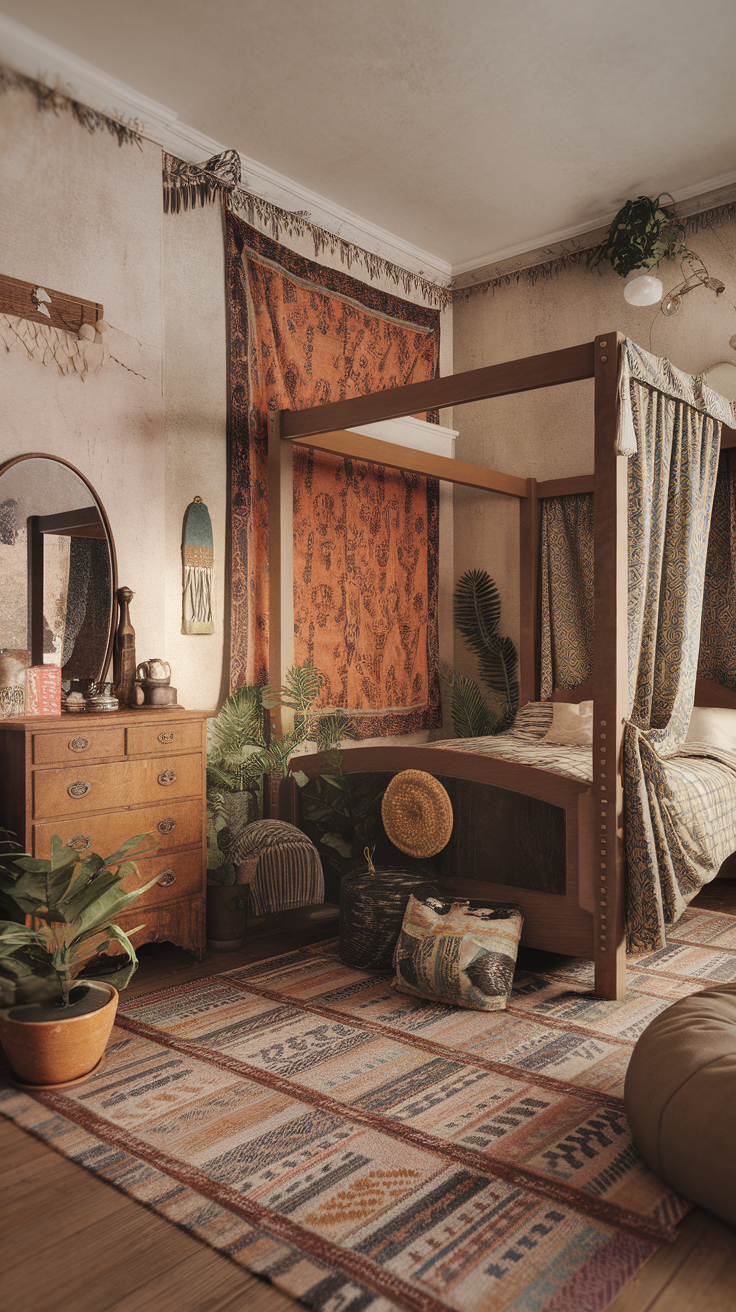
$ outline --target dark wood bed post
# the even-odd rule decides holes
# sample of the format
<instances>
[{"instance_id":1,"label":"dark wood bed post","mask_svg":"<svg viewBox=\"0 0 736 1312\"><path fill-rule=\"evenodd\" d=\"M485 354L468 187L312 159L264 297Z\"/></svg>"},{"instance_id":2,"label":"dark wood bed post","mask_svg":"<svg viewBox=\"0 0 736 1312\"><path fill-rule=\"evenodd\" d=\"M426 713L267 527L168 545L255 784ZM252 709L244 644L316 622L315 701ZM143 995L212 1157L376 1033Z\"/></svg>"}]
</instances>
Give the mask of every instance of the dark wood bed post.
<instances>
[{"instance_id":1,"label":"dark wood bed post","mask_svg":"<svg viewBox=\"0 0 736 1312\"><path fill-rule=\"evenodd\" d=\"M270 686L279 687L282 683L282 514L281 504L282 486L281 411L273 410L268 413L268 520L269 620L268 655L268 681ZM271 712L272 722L281 728L281 711L278 706Z\"/></svg>"},{"instance_id":2,"label":"dark wood bed post","mask_svg":"<svg viewBox=\"0 0 736 1312\"><path fill-rule=\"evenodd\" d=\"M595 338L595 583L594 730L593 753L595 837L595 876L594 951L596 995L617 999L626 992L625 923L625 869L622 758L623 724L628 702L627 549L627 458L618 455L615 448L617 425L618 363L623 334L605 333Z\"/></svg>"}]
</instances>

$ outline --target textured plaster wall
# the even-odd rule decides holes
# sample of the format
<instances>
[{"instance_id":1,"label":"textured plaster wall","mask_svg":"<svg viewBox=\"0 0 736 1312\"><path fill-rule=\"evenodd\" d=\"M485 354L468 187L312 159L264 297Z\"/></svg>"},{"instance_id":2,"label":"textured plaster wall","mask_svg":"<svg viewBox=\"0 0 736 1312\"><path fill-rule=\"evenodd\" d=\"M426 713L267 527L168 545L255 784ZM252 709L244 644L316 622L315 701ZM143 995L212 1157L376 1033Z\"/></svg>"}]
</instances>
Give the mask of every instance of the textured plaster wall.
<instances>
[{"instance_id":1,"label":"textured plaster wall","mask_svg":"<svg viewBox=\"0 0 736 1312\"><path fill-rule=\"evenodd\" d=\"M583 343L606 331L619 330L687 372L700 372L720 360L736 361L736 353L728 343L736 328L736 224L731 222L691 238L691 246L703 257L711 273L726 282L726 293L720 297L703 288L685 296L680 314L667 319L655 307L630 307L623 298L623 280L608 267L599 275L580 266L536 283L522 282L457 301L454 310L454 370L458 372ZM458 431L456 457L524 477L549 479L593 472L593 380L454 408L453 425ZM519 504L510 498L459 488L455 489L455 576L473 567L486 568L497 583L502 599L501 627L519 643ZM665 265L660 271L666 291L680 281L679 265ZM472 660L456 639L456 660L459 668L472 673Z\"/></svg>"},{"instance_id":2,"label":"textured plaster wall","mask_svg":"<svg viewBox=\"0 0 736 1312\"><path fill-rule=\"evenodd\" d=\"M0 272L104 304L105 317L114 328L105 339L123 364L109 362L93 377L60 376L56 366L29 359L20 345L7 354L0 344L0 461L31 450L59 456L77 466L91 482L108 512L117 551L119 581L135 591L131 609L139 661L157 655L169 660L181 704L213 713L227 692L225 557L227 466L226 435L226 317L222 220L217 206L169 217L162 212L160 149L152 143L121 147L104 131L90 136L69 115L40 115L29 93L0 95ZM181 532L185 507L197 494L208 506L214 527L216 630L213 636L181 635ZM452 312L443 314L441 373L452 371ZM320 261L340 267L339 257L322 253ZM294 245L312 259L311 241ZM396 294L395 285L378 279L378 285Z\"/></svg>"}]
</instances>

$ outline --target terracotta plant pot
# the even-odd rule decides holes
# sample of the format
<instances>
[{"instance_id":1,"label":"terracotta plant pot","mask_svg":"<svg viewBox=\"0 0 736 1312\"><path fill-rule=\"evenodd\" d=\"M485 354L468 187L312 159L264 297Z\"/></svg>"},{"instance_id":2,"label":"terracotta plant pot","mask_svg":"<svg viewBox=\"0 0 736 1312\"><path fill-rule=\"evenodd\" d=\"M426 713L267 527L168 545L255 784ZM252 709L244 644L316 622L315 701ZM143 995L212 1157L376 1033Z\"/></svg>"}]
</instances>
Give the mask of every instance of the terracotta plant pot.
<instances>
[{"instance_id":1,"label":"terracotta plant pot","mask_svg":"<svg viewBox=\"0 0 736 1312\"><path fill-rule=\"evenodd\" d=\"M46 1087L65 1084L84 1078L92 1072L102 1059L114 1023L118 1002L118 991L109 983L89 982L88 987L104 991L108 1000L95 1010L82 1015L64 1017L60 1008L58 1020L38 1021L13 1019L10 1015L0 1015L0 1041L17 1080L25 1084Z\"/></svg>"}]
</instances>

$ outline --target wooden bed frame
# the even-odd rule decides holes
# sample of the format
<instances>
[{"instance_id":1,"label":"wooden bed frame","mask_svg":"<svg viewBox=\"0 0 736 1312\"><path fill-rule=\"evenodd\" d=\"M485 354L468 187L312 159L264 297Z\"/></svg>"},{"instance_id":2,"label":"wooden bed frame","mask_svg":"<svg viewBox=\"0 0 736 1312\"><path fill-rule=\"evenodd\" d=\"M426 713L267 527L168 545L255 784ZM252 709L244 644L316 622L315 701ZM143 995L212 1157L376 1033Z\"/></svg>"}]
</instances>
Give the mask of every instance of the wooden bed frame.
<instances>
[{"instance_id":1,"label":"wooden bed frame","mask_svg":"<svg viewBox=\"0 0 736 1312\"><path fill-rule=\"evenodd\" d=\"M593 678L570 692L555 691L554 700L594 699L593 785L530 766L436 746L378 746L345 750L343 770L392 772L415 767L439 776L474 780L545 801L566 811L566 892L559 895L485 881L452 879L452 887L462 894L524 902L523 944L594 959L596 995L616 999L625 993L625 873L622 759L623 724L627 706L627 460L616 453L618 363L623 334L605 332L586 344L304 410L273 412L269 418L269 467L270 683L281 684L291 630L293 540L290 514L282 515L282 495L291 489L291 443L519 498L520 504L521 624L519 651L520 705L539 699L539 622L540 499L593 490L595 498L595 638ZM574 382L594 377L595 475L539 482L402 447L351 432L347 428L489 398ZM695 702L702 705L736 705L736 693L699 678ZM296 758L293 768L319 773L320 757L313 755ZM736 446L736 431L723 427L722 447Z\"/></svg>"}]
</instances>

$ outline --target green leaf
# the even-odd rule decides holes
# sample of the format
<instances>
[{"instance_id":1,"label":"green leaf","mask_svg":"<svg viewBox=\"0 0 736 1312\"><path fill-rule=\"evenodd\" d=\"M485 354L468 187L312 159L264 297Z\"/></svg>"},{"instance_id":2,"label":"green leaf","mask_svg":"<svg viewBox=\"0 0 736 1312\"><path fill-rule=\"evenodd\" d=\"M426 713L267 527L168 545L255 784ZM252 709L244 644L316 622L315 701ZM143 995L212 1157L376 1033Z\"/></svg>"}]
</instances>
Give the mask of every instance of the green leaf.
<instances>
[{"instance_id":1,"label":"green leaf","mask_svg":"<svg viewBox=\"0 0 736 1312\"><path fill-rule=\"evenodd\" d=\"M124 859L129 857L137 845L152 837L152 832L146 832L127 839L115 853L103 862L106 867L112 866ZM135 853L135 860L139 860L157 850L158 844L155 842Z\"/></svg>"},{"instance_id":2,"label":"green leaf","mask_svg":"<svg viewBox=\"0 0 736 1312\"><path fill-rule=\"evenodd\" d=\"M304 771L292 771L291 775L298 787L302 788L308 784L310 776L308 776Z\"/></svg>"},{"instance_id":3,"label":"green leaf","mask_svg":"<svg viewBox=\"0 0 736 1312\"><path fill-rule=\"evenodd\" d=\"M476 682L466 676L457 675L453 681L451 707L454 730L457 737L462 738L484 737L493 734L496 728L497 718L486 702Z\"/></svg>"},{"instance_id":4,"label":"green leaf","mask_svg":"<svg viewBox=\"0 0 736 1312\"><path fill-rule=\"evenodd\" d=\"M350 736L354 729L354 723L351 717L339 709L319 718L316 728L316 744L318 752L325 753L330 749L339 745L342 739Z\"/></svg>"},{"instance_id":5,"label":"green leaf","mask_svg":"<svg viewBox=\"0 0 736 1312\"><path fill-rule=\"evenodd\" d=\"M478 656L483 654L496 637L501 609L500 598L494 582L485 570L469 570L457 581L454 597L454 616L455 624L470 650Z\"/></svg>"},{"instance_id":6,"label":"green leaf","mask_svg":"<svg viewBox=\"0 0 736 1312\"><path fill-rule=\"evenodd\" d=\"M320 838L321 843L336 850L341 856L346 857L352 856L352 846L345 841L342 836L333 832L323 834Z\"/></svg>"}]
</instances>

